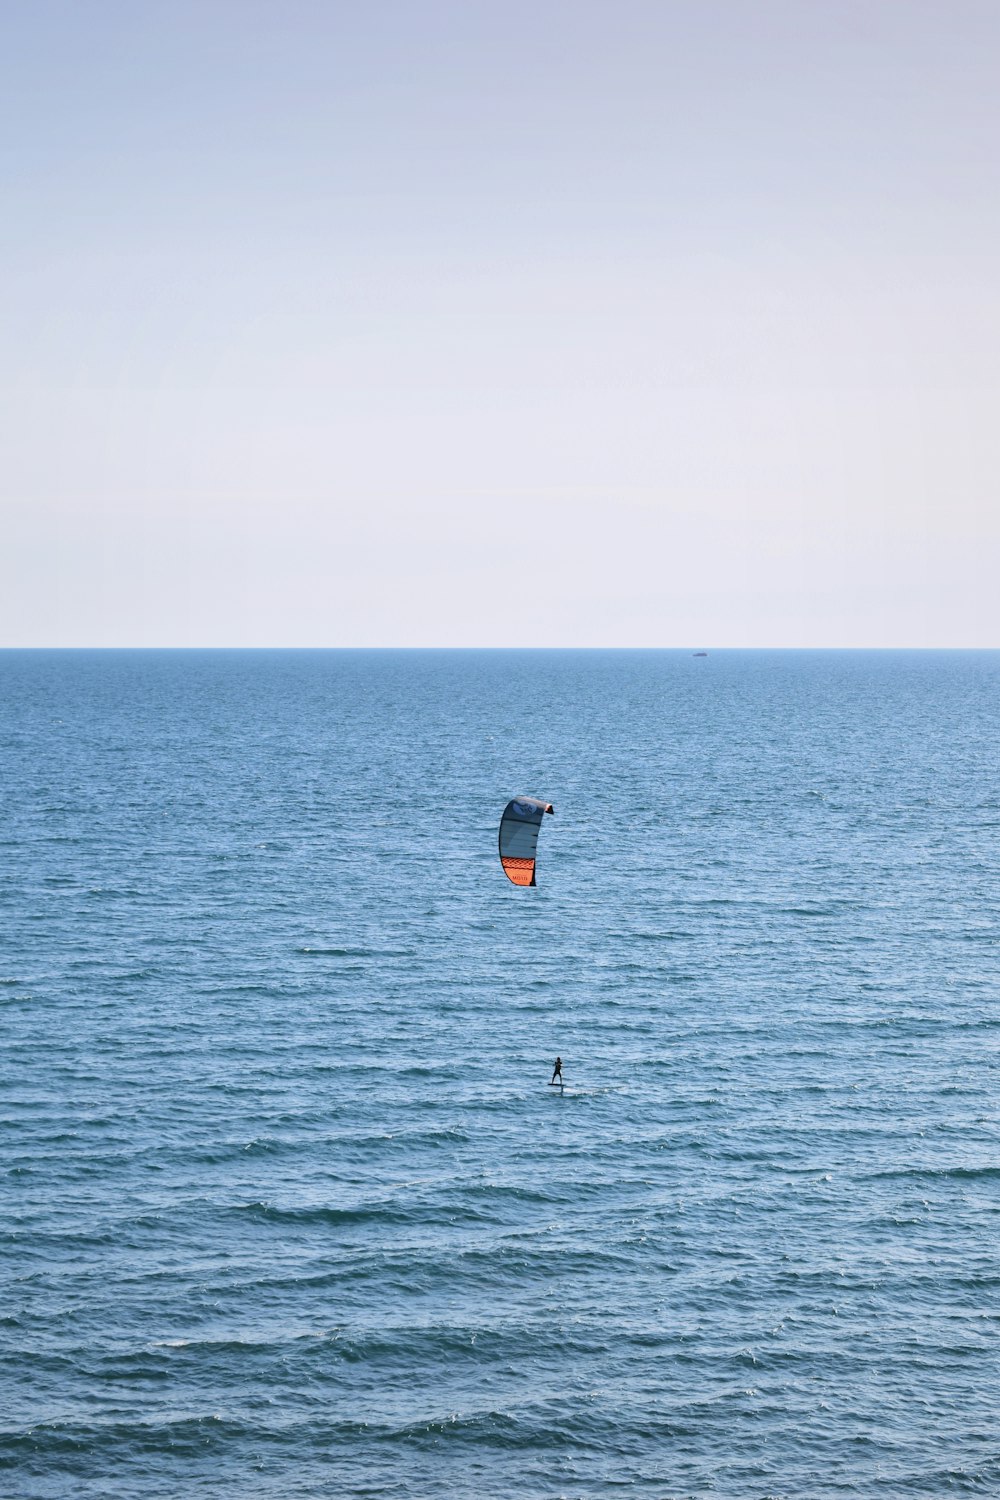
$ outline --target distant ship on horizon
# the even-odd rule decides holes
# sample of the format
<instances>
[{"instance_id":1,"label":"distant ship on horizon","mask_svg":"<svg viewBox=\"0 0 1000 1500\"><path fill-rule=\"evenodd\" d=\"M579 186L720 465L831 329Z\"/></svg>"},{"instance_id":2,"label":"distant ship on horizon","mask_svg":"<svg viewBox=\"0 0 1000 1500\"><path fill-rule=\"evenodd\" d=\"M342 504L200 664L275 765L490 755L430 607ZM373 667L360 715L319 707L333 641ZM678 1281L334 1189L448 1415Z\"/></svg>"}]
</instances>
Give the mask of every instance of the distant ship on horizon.
<instances>
[{"instance_id":1,"label":"distant ship on horizon","mask_svg":"<svg viewBox=\"0 0 1000 1500\"><path fill-rule=\"evenodd\" d=\"M693 657L707 657L708 654L707 651L697 651L693 653Z\"/></svg>"}]
</instances>

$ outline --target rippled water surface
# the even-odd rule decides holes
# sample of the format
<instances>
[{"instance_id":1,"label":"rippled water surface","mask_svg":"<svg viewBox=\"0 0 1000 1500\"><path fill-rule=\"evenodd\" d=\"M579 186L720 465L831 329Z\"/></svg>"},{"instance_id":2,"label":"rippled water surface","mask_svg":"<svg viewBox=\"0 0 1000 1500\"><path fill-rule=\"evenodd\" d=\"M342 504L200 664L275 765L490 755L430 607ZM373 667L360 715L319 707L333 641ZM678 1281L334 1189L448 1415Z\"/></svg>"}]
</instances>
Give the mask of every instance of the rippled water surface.
<instances>
[{"instance_id":1,"label":"rippled water surface","mask_svg":"<svg viewBox=\"0 0 1000 1500\"><path fill-rule=\"evenodd\" d=\"M999 653L157 653L0 653L0 1122L0 1493L14 1497L549 1497L654 1500L1000 1495L1000 1140L998 1090ZM507 885L495 854L501 807L518 791L550 799L535 891ZM571 1089L546 1087L558 1051Z\"/></svg>"}]
</instances>

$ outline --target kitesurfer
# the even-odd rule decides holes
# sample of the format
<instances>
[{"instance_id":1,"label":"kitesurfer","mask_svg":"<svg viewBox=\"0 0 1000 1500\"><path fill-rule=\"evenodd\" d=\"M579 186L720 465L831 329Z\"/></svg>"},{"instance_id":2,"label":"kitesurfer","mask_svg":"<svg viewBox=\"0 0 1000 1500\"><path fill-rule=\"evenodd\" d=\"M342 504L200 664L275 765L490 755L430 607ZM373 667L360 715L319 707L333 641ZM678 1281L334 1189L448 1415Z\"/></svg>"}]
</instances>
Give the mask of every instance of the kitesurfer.
<instances>
[{"instance_id":1,"label":"kitesurfer","mask_svg":"<svg viewBox=\"0 0 1000 1500\"><path fill-rule=\"evenodd\" d=\"M554 1084L558 1076L560 1085L562 1085L563 1081L561 1069L561 1058L557 1056L555 1061L553 1074L551 1082Z\"/></svg>"}]
</instances>

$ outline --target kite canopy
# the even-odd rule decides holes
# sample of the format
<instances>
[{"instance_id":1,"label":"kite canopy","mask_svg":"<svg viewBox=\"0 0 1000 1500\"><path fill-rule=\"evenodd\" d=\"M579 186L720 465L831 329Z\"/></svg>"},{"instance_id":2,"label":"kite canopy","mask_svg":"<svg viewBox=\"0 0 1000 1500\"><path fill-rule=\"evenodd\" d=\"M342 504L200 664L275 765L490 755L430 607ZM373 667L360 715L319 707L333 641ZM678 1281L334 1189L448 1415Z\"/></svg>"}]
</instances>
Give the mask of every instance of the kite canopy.
<instances>
[{"instance_id":1,"label":"kite canopy","mask_svg":"<svg viewBox=\"0 0 1000 1500\"><path fill-rule=\"evenodd\" d=\"M499 827L499 853L504 872L512 883L519 886L535 886L535 856L539 830L543 815L555 813L552 805L530 797L518 797L511 800L504 810Z\"/></svg>"}]
</instances>

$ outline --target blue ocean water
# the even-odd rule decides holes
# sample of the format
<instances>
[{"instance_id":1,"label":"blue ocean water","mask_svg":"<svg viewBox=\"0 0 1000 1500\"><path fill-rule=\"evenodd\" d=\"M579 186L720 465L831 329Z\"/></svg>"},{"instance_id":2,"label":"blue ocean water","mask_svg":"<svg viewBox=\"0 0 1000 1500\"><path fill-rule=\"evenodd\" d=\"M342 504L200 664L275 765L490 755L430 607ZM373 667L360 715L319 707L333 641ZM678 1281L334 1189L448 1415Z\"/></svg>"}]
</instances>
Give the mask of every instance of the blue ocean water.
<instances>
[{"instance_id":1,"label":"blue ocean water","mask_svg":"<svg viewBox=\"0 0 1000 1500\"><path fill-rule=\"evenodd\" d=\"M13 1497L526 1497L761 1500L1000 1494L1000 1179L998 947L1000 653L498 652L8 652L0 654L0 1122L0 1493ZM495 856L498 813L516 792L549 798L535 891L509 886ZM570 1089L546 1086L559 1052Z\"/></svg>"}]
</instances>

